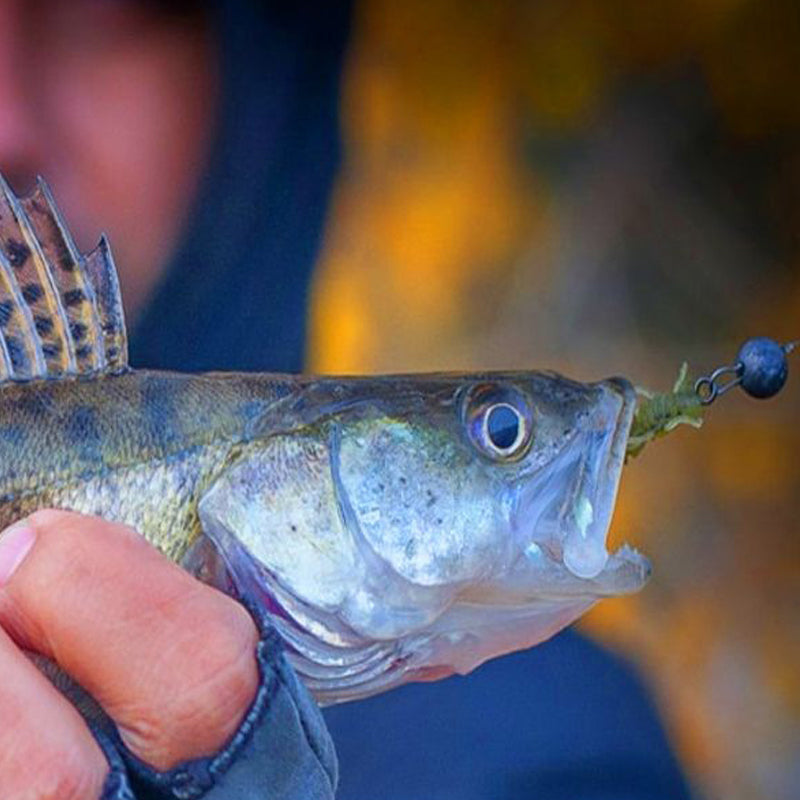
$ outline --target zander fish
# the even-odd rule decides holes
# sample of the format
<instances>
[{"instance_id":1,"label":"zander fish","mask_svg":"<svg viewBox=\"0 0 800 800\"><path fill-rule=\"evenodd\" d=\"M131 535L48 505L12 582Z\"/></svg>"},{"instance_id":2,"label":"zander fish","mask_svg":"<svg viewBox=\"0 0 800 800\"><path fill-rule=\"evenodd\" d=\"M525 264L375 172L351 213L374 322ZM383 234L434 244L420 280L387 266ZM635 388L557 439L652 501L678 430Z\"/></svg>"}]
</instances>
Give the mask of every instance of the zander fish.
<instances>
[{"instance_id":1,"label":"zander fish","mask_svg":"<svg viewBox=\"0 0 800 800\"><path fill-rule=\"evenodd\" d=\"M351 377L319 377L267 374L184 374L130 369L117 277L106 239L88 256L79 255L44 183L21 199L0 180L0 526L44 506L71 509L127 523L185 568L258 607L280 633L293 667L322 704L360 698L408 682L467 672L488 658L536 644L570 623L600 598L639 590L649 576L648 560L627 546L609 555L605 546L636 400L629 382L616 378L587 385L541 371Z\"/></svg>"}]
</instances>

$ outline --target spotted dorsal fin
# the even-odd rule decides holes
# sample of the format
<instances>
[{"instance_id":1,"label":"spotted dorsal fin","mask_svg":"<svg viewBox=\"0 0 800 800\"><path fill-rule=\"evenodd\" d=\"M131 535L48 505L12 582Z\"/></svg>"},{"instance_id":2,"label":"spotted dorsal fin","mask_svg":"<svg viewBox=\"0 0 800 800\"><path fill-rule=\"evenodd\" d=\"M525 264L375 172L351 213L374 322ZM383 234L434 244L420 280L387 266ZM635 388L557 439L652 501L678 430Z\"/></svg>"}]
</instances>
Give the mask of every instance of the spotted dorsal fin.
<instances>
[{"instance_id":1,"label":"spotted dorsal fin","mask_svg":"<svg viewBox=\"0 0 800 800\"><path fill-rule=\"evenodd\" d=\"M39 178L36 189L19 199L0 175L0 381L21 381L99 373L118 373L128 369L125 325L117 276L107 240L103 236L98 246L85 257L78 252L45 183Z\"/></svg>"}]
</instances>

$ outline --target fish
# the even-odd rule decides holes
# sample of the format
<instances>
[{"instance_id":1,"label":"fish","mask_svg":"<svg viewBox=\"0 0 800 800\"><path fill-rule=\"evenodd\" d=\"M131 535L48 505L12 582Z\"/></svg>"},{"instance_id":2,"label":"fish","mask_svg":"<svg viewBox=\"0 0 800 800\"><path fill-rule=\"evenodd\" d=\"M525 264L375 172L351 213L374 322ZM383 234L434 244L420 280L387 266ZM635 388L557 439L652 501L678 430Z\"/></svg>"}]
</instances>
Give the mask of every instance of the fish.
<instances>
[{"instance_id":1,"label":"fish","mask_svg":"<svg viewBox=\"0 0 800 800\"><path fill-rule=\"evenodd\" d=\"M187 571L241 600L277 631L290 664L321 705L357 700L415 680L433 680L470 671L490 658L538 644L575 620L600 599L639 591L651 573L648 559L627 544L609 553L607 540L636 403L635 390L623 377L583 384L549 371L531 370L342 377L261 373L180 373L133 369L128 362L124 314L113 255L106 237L85 256L77 249L47 185L40 179L29 194L18 197L0 176L0 525L5 526L44 506L68 509L127 524Z\"/></svg>"}]
</instances>

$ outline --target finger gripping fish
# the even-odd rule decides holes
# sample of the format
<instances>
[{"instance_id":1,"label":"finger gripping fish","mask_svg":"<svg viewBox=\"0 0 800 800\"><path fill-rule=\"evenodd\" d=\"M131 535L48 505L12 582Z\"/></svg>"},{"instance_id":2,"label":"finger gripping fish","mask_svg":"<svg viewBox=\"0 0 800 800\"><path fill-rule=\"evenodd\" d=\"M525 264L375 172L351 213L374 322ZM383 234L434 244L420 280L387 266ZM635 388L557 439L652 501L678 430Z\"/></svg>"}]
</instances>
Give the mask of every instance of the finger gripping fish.
<instances>
[{"instance_id":1,"label":"finger gripping fish","mask_svg":"<svg viewBox=\"0 0 800 800\"><path fill-rule=\"evenodd\" d=\"M129 524L186 569L260 608L279 632L295 670L321 703L361 698L410 681L468 671L489 658L538 643L574 620L599 598L639 590L649 575L648 560L627 546L609 555L606 540L636 401L634 389L619 377L588 385L540 371L337 378L265 374L182 374L130 369L122 309L112 256L105 238L89 256L79 255L44 183L20 199L0 181L0 526L45 506L72 509Z\"/></svg>"}]
</instances>

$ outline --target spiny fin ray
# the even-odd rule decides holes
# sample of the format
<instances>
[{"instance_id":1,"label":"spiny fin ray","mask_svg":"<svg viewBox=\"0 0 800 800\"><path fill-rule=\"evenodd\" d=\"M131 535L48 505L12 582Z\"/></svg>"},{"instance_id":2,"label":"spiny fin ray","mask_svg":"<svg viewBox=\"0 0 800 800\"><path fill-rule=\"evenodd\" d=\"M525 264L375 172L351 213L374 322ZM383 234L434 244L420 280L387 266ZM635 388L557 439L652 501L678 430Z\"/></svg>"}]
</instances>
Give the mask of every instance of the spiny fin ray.
<instances>
[{"instance_id":1,"label":"spiny fin ray","mask_svg":"<svg viewBox=\"0 0 800 800\"><path fill-rule=\"evenodd\" d=\"M103 339L106 362L106 370L113 372L125 371L128 367L127 338L120 289L116 270L107 237L103 234L97 247L85 257L83 266L95 293L95 303L99 317L100 327Z\"/></svg>"},{"instance_id":2,"label":"spiny fin ray","mask_svg":"<svg viewBox=\"0 0 800 800\"><path fill-rule=\"evenodd\" d=\"M78 251L46 185L40 178L34 191L19 199L0 175L0 382L60 378L84 374L115 373L127 370L127 341L118 281L107 240L103 236L97 248L84 257Z\"/></svg>"}]
</instances>

